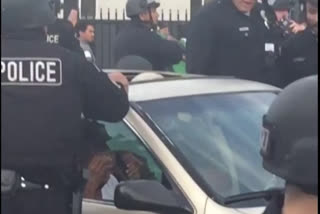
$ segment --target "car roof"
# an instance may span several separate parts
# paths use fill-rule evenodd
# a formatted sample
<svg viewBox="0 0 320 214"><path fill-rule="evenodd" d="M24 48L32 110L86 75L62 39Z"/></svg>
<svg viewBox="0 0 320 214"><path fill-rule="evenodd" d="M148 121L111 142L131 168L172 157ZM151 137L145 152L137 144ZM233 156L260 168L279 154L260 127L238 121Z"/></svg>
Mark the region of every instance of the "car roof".
<svg viewBox="0 0 320 214"><path fill-rule="evenodd" d="M281 89L270 85L248 80L238 79L233 77L213 76L198 75L186 74L186 75L169 72L154 72L160 74L165 78L161 79L157 79L135 82L129 85L129 97L130 101L135 102L147 101L154 100L178 97L182 97L200 95L210 94L233 93L256 92L279 92ZM130 79L132 79L136 76L145 72L145 71L109 70L108 72L120 71ZM150 73L155 71L151 71Z"/></svg>

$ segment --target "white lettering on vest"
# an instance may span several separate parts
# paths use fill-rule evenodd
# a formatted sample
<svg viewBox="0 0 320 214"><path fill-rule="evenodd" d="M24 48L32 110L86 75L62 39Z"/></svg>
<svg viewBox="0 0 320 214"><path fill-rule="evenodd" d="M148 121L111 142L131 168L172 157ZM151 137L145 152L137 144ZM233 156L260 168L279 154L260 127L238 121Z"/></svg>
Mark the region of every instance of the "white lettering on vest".
<svg viewBox="0 0 320 214"><path fill-rule="evenodd" d="M50 43L55 44L59 44L59 35L49 35L48 33L47 38L47 42Z"/></svg>
<svg viewBox="0 0 320 214"><path fill-rule="evenodd" d="M62 85L62 64L61 60L54 58L1 58L1 85L4 86L8 85L15 86L58 86Z"/></svg>

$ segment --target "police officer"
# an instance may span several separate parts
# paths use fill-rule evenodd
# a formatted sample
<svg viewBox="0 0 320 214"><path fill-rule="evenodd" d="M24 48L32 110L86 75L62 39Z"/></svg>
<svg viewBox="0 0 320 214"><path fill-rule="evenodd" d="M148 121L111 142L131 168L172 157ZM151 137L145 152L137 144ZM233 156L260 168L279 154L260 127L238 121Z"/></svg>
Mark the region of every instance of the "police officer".
<svg viewBox="0 0 320 214"><path fill-rule="evenodd" d="M266 210L265 214L318 214L318 115L318 76L311 76L295 82L288 86L276 99L263 119L263 142L261 152L263 159L263 165L265 169L287 181L284 195L275 196Z"/></svg>
<svg viewBox="0 0 320 214"><path fill-rule="evenodd" d="M126 9L127 16L131 18L130 24L122 31L118 35L115 42L115 47L114 51L116 63L123 57L130 55L142 56L152 64L154 70L165 70L169 67L179 62L183 56L183 50L177 42L162 39L156 32L158 19L157 8L161 5L155 0L127 0Z"/></svg>
<svg viewBox="0 0 320 214"><path fill-rule="evenodd" d="M82 138L81 115L93 120L103 120L113 122L120 121L126 114L129 107L127 94L125 90L128 83L125 77L117 73L108 75L97 71L94 66L78 55L59 46L47 43L44 26L55 22L55 16L49 0L1 0L1 27L2 31L1 54L1 169L14 170L24 178L23 182L27 181L33 185L23 183L16 193L8 198L2 198L2 213L22 214L27 213L40 214L71 214L72 193L76 191L81 176L78 167L79 154L83 151L82 146Z"/></svg>
<svg viewBox="0 0 320 214"><path fill-rule="evenodd" d="M273 59L276 52L276 48L270 32L270 27L267 13L262 4L254 0L218 0L209 3L202 8L196 16L192 19L187 41L187 69L189 73L197 73L211 75L225 75L270 83L273 79L271 74L272 66L274 66Z"/></svg>
<svg viewBox="0 0 320 214"><path fill-rule="evenodd" d="M73 23L69 20L57 19L54 23L47 26L47 41L48 43L57 44L65 48L78 53L82 55L83 57L83 52L81 48L79 40L76 39L75 34L75 25L76 23ZM61 7L61 5L60 0L53 0L52 3L52 8L53 6L56 14L60 11ZM70 12L70 16L74 16L78 14L76 9L72 9ZM72 20L74 22L76 20Z"/></svg>
<svg viewBox="0 0 320 214"><path fill-rule="evenodd" d="M281 54L278 60L278 63L280 70L281 87L284 87L296 80L302 78L306 76L318 74L318 0L306 0L306 7L307 29L297 34L288 40L284 42L281 48Z"/></svg>

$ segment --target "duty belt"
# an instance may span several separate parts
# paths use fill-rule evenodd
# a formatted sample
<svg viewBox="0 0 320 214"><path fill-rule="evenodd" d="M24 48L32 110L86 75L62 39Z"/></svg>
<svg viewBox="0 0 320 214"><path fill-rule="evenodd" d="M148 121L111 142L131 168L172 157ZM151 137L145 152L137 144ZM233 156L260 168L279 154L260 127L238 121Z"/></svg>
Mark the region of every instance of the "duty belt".
<svg viewBox="0 0 320 214"><path fill-rule="evenodd" d="M5 198L9 198L14 196L15 195L17 191L21 190L26 191L39 190L41 190L48 191L56 189L51 187L47 184L43 185L33 183L28 181L24 178L19 175L16 171L11 170L1 169L1 197ZM82 194L79 187L79 189L73 192L72 211L73 214L81 214L82 212Z"/></svg>

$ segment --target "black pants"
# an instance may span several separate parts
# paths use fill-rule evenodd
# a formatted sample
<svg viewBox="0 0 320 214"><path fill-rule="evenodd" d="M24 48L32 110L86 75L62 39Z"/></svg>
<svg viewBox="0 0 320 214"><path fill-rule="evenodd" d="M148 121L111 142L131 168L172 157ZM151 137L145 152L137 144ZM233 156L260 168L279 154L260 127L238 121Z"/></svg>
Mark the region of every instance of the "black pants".
<svg viewBox="0 0 320 214"><path fill-rule="evenodd" d="M72 214L72 193L63 190L59 191L53 190L30 190L28 191L21 191L17 192L15 196L6 199L1 197L1 213L8 214Z"/></svg>

